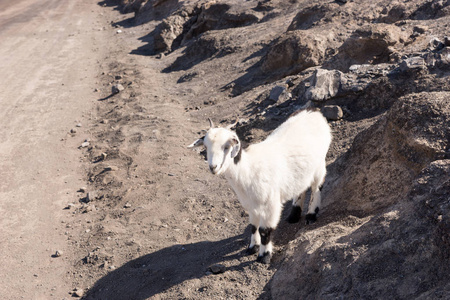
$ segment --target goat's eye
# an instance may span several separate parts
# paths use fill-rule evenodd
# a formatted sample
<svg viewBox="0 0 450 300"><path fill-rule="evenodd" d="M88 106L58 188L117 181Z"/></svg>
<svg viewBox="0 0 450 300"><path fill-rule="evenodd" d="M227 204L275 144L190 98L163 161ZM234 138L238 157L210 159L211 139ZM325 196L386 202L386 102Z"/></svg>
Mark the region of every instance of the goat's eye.
<svg viewBox="0 0 450 300"><path fill-rule="evenodd" d="M229 150L230 146L228 145L227 144L224 148L225 151Z"/></svg>

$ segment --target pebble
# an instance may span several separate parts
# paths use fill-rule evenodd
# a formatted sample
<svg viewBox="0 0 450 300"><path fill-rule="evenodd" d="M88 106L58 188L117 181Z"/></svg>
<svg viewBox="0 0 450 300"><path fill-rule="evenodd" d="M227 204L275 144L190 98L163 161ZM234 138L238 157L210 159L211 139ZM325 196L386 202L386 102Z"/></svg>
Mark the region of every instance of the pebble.
<svg viewBox="0 0 450 300"><path fill-rule="evenodd" d="M74 128L70 130L70 133L77 133L77 130Z"/></svg>
<svg viewBox="0 0 450 300"><path fill-rule="evenodd" d="M122 29L121 31L120 29L115 32L118 34L122 33Z"/></svg>
<svg viewBox="0 0 450 300"><path fill-rule="evenodd" d="M84 293L84 290L79 288L75 288L73 291L73 294L72 295L76 297L83 297Z"/></svg>
<svg viewBox="0 0 450 300"><path fill-rule="evenodd" d="M214 274L220 274L225 272L226 271L226 267L224 265L220 264L215 264L211 266L210 265L209 270Z"/></svg>
<svg viewBox="0 0 450 300"><path fill-rule="evenodd" d="M76 124L76 127L82 127L82 125L83 124L80 123Z"/></svg>
<svg viewBox="0 0 450 300"><path fill-rule="evenodd" d="M109 121L105 119L104 119L99 122L103 124L108 124Z"/></svg>
<svg viewBox="0 0 450 300"><path fill-rule="evenodd" d="M124 208L131 208L131 204L130 203L126 203L124 206Z"/></svg>
<svg viewBox="0 0 450 300"><path fill-rule="evenodd" d="M86 194L85 201L87 203L92 201L95 200L96 196L96 192L92 191L93 192L89 192Z"/></svg>
<svg viewBox="0 0 450 300"><path fill-rule="evenodd" d="M112 93L115 94L119 93L125 89L123 86L124 85L118 84L116 84L112 86Z"/></svg>
<svg viewBox="0 0 450 300"><path fill-rule="evenodd" d="M61 257L63 253L63 251L57 250L56 251L54 255L54 257Z"/></svg>
<svg viewBox="0 0 450 300"><path fill-rule="evenodd" d="M102 154L101 152L101 156L102 160L105 160L107 156L107 154L103 152Z"/></svg>
<svg viewBox="0 0 450 300"><path fill-rule="evenodd" d="M91 144L88 142L84 142L81 144L81 148L84 148L89 146Z"/></svg>

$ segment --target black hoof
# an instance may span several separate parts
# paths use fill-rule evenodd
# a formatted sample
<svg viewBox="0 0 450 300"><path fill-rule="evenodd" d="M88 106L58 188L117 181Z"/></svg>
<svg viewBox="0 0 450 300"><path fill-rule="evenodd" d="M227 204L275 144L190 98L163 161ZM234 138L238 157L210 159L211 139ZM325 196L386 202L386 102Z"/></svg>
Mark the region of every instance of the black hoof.
<svg viewBox="0 0 450 300"><path fill-rule="evenodd" d="M256 261L263 264L269 264L271 259L272 255L270 252L266 252L262 255L264 256L259 256L259 254Z"/></svg>
<svg viewBox="0 0 450 300"><path fill-rule="evenodd" d="M317 218L317 214L315 213L313 214L307 214L305 220L306 218L306 224L312 224L316 222Z"/></svg>
<svg viewBox="0 0 450 300"><path fill-rule="evenodd" d="M292 208L290 214L286 220L288 221L286 222L293 224L293 223L297 223L300 221L301 217L301 213L302 211L300 207L298 206L292 206Z"/></svg>
<svg viewBox="0 0 450 300"><path fill-rule="evenodd" d="M252 255L258 252L259 250L259 246L257 245L255 245L252 247L247 248L246 253L246 255Z"/></svg>

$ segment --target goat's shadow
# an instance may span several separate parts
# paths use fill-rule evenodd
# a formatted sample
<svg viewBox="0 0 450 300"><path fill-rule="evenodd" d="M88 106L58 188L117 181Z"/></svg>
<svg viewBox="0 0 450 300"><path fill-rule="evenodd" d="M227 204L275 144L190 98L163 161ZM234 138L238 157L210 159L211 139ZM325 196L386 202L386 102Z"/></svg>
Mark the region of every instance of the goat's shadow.
<svg viewBox="0 0 450 300"><path fill-rule="evenodd" d="M209 241L205 241L189 244L184 244L174 245L140 257L127 263L98 280L95 284L82 299L131 299L135 300L146 299L163 292L178 284L190 279L213 275L207 275L208 266L230 260L236 260L243 255L248 241L243 237L250 236L250 228L248 227L244 234L213 242ZM251 260L227 268L237 270L241 269L255 261Z"/></svg>

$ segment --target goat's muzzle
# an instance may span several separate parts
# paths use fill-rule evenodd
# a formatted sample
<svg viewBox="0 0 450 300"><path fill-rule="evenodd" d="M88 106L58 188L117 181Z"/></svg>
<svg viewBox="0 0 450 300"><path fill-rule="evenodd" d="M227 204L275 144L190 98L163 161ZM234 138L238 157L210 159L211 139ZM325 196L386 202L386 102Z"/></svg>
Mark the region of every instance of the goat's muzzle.
<svg viewBox="0 0 450 300"><path fill-rule="evenodd" d="M209 167L211 172L214 174L218 173L217 172L216 168L218 167L215 165L210 165Z"/></svg>

